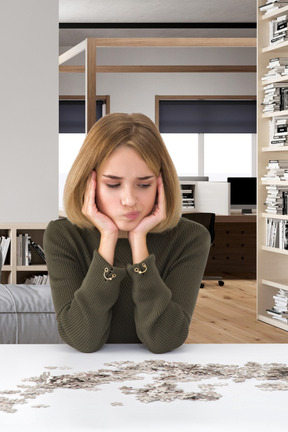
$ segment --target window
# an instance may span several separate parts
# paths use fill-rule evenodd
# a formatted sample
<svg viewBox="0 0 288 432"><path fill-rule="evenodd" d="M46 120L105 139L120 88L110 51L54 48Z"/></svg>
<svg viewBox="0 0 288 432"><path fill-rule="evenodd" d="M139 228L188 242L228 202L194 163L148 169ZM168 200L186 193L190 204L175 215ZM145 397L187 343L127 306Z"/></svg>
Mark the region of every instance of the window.
<svg viewBox="0 0 288 432"><path fill-rule="evenodd" d="M85 100L74 100L60 100L59 103L59 196L59 210L63 210L63 194L66 178L85 138ZM96 100L96 115L99 120L106 112L106 107L105 100Z"/></svg>
<svg viewBox="0 0 288 432"><path fill-rule="evenodd" d="M249 177L255 175L256 166L256 162L253 156L255 148L255 141L252 134L204 134L204 175L209 176L209 181L226 181L228 177Z"/></svg>
<svg viewBox="0 0 288 432"><path fill-rule="evenodd" d="M228 177L248 177L256 175L256 100L174 100L159 100L159 129L177 170L179 176L185 175L196 176L208 176L210 181L226 181Z"/></svg>
<svg viewBox="0 0 288 432"><path fill-rule="evenodd" d="M176 168L177 172L179 176L193 175L197 175L198 171L198 134L186 134L168 133L162 135L167 148Z"/></svg>

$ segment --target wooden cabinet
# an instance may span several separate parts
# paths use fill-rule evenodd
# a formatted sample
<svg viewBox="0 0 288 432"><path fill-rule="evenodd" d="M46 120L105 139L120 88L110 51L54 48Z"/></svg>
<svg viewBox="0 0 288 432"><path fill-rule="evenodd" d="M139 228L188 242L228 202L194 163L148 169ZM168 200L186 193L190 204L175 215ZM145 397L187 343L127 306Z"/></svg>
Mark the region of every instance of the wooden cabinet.
<svg viewBox="0 0 288 432"><path fill-rule="evenodd" d="M246 279L256 279L256 215L247 215L238 214L227 216L216 216L215 225L215 239L210 251L206 268L205 275L210 276L222 276L223 278Z"/></svg>

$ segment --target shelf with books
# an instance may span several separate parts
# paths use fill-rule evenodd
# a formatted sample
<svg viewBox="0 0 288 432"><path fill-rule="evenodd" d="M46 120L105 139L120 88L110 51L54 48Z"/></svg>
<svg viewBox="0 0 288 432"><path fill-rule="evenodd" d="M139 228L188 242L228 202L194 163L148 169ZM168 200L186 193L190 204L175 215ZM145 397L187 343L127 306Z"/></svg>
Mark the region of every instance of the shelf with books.
<svg viewBox="0 0 288 432"><path fill-rule="evenodd" d="M264 279L262 280L262 284L270 286L275 288L280 289L287 291L288 291L288 281L282 280L272 281Z"/></svg>
<svg viewBox="0 0 288 432"><path fill-rule="evenodd" d="M277 147L273 148L269 145L270 146L264 147L260 150L263 152L287 152L288 150L288 146L281 147Z"/></svg>
<svg viewBox="0 0 288 432"><path fill-rule="evenodd" d="M288 116L288 110L282 110L284 111L280 111L268 113L263 113L262 116L264 118L269 118L285 116L285 115Z"/></svg>
<svg viewBox="0 0 288 432"><path fill-rule="evenodd" d="M280 3L278 3L278 8L273 10L268 11L259 11L260 16L259 23L261 27L261 23L265 29L265 34L261 34L265 39L265 41L260 48L262 53L280 50L288 46L287 33L287 17L288 9L287 5L281 7ZM259 4L263 3L261 0Z"/></svg>
<svg viewBox="0 0 288 432"><path fill-rule="evenodd" d="M282 249L276 247L262 246L262 250L278 254L286 255L287 256L288 254L288 250Z"/></svg>
<svg viewBox="0 0 288 432"><path fill-rule="evenodd" d="M278 1L270 5L262 0L258 0L257 49L258 58L257 67L258 129L258 157L257 218L257 316L259 320L288 331L288 325L278 314L273 312L274 298L280 289L288 290L288 251L284 247L283 239L288 216L282 207L286 198L284 193L288 188L288 181L284 179L288 173L285 173L285 165L288 161L288 106L286 96L288 92L288 39L286 40L288 9L288 4L283 6ZM284 41L271 43L271 36L276 37L282 32ZM275 166L274 164L281 161L282 165ZM276 238L270 237L274 230ZM261 12L260 7L268 12ZM271 316L267 311L272 309Z"/></svg>
<svg viewBox="0 0 288 432"><path fill-rule="evenodd" d="M274 185L283 186L287 186L288 189L288 181L280 180L281 181L277 180L261 180L262 185ZM288 150L286 150L287 151L288 153Z"/></svg>
<svg viewBox="0 0 288 432"><path fill-rule="evenodd" d="M287 49L288 45L288 41L286 41L284 42L278 43L277 46L270 46L272 45L267 46L264 48L262 50L263 53L267 53L276 52L285 49Z"/></svg>
<svg viewBox="0 0 288 432"><path fill-rule="evenodd" d="M32 243L35 243L35 247L39 246L42 250L43 246L43 237L47 224L45 223L41 223L5 224L1 223L0 226L0 235L5 236L10 238L10 244L8 254L2 268L1 283L7 283L11 284L18 283L25 283L26 278L34 274L47 274L47 266L41 255L32 247ZM19 250L17 250L17 246L19 243L19 239L21 236L30 242L25 247L29 254L19 266Z"/></svg>
<svg viewBox="0 0 288 432"><path fill-rule="evenodd" d="M268 11L262 15L261 16L261 20L263 21L272 19L278 16L285 15L283 14L288 13L288 6L284 6L270 12ZM259 3L263 3L263 4L265 3L261 2Z"/></svg>
<svg viewBox="0 0 288 432"><path fill-rule="evenodd" d="M16 268L17 272L25 271L38 272L36 271L42 272L40 271L45 271L47 270L47 266L45 265L36 265L30 264L32 265L17 265Z"/></svg>
<svg viewBox="0 0 288 432"><path fill-rule="evenodd" d="M277 83L281 83L285 82L284 83L288 81L288 76L286 75L282 76L268 79L267 78L264 82L263 80L263 84L267 85Z"/></svg>
<svg viewBox="0 0 288 432"><path fill-rule="evenodd" d="M262 213L261 216L265 218L270 218L282 220L288 220L288 215L276 214Z"/></svg>
<svg viewBox="0 0 288 432"><path fill-rule="evenodd" d="M259 320L266 323L281 329L285 331L288 331L288 324L280 322L275 323L276 320L274 320L265 315L259 314L258 319L259 317Z"/></svg>
<svg viewBox="0 0 288 432"><path fill-rule="evenodd" d="M287 331L288 329L288 288L287 281L279 280L273 281L265 279L262 279L261 283L265 299L265 302L260 303L259 309L259 313L262 321L272 325L275 325Z"/></svg>

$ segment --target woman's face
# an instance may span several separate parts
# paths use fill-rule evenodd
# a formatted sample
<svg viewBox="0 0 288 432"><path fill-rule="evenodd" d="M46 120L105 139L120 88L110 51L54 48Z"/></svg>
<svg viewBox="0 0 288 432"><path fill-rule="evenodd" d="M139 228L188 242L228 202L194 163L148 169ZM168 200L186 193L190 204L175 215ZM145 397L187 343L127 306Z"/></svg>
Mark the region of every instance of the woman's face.
<svg viewBox="0 0 288 432"><path fill-rule="evenodd" d="M130 231L134 229L145 216L149 215L152 211L155 203L157 188L157 178L142 158L138 155L134 149L128 146L118 146L111 154L101 165L97 173L96 202L98 209L112 220L121 231Z"/></svg>

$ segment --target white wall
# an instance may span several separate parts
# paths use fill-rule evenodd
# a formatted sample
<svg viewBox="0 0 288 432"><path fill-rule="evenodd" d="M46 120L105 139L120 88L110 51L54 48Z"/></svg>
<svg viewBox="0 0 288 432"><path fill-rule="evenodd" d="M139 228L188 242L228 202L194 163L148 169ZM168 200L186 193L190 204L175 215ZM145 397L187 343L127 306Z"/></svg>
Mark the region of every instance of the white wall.
<svg viewBox="0 0 288 432"><path fill-rule="evenodd" d="M0 222L45 222L57 217L58 213L58 0L10 0L1 3L1 16L0 37L1 51L0 112L1 123L0 128Z"/></svg>
<svg viewBox="0 0 288 432"><path fill-rule="evenodd" d="M111 112L142 112L155 121L155 95L256 95L256 73L189 73L162 73L130 73L101 73L97 74L96 90L98 95L111 95ZM153 65L233 65L256 65L256 48L99 48L96 53L97 65L138 65L142 64ZM60 73L60 94L64 95L73 94L84 94L85 90L84 74ZM67 64L84 64L84 55L79 55ZM61 47L61 52L67 51L68 47Z"/></svg>

